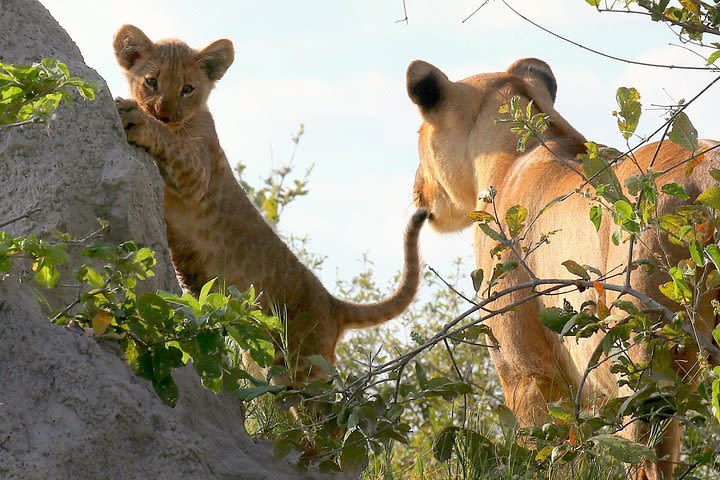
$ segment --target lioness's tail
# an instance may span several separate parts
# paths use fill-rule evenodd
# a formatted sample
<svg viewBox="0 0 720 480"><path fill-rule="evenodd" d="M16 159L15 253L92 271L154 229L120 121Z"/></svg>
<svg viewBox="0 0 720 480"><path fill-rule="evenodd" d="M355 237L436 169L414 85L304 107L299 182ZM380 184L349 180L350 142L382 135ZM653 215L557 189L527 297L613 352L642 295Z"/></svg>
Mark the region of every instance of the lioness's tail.
<svg viewBox="0 0 720 480"><path fill-rule="evenodd" d="M412 216L406 231L404 241L404 267L399 286L391 296L382 301L368 304L361 304L349 302L338 299L333 299L334 314L343 328L359 328L368 327L382 323L399 315L412 301L417 291L420 278L420 265L418 240L421 228L428 216L428 211L424 208L419 208Z"/></svg>

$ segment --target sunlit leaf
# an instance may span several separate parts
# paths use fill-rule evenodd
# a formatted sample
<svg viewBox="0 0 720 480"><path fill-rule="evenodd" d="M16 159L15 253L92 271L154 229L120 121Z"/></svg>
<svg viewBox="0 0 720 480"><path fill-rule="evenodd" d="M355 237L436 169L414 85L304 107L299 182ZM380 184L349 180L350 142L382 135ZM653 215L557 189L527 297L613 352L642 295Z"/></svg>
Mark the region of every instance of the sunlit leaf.
<svg viewBox="0 0 720 480"><path fill-rule="evenodd" d="M573 260L567 260L561 264L571 273L582 278L584 280L590 280L590 277L586 269Z"/></svg>
<svg viewBox="0 0 720 480"><path fill-rule="evenodd" d="M617 117L618 126L623 137L627 140L633 135L638 125L642 111L639 92L634 88L621 87L617 89L616 98L620 110L612 113Z"/></svg>
<svg viewBox="0 0 720 480"><path fill-rule="evenodd" d="M477 269L471 272L471 277L474 290L477 292L481 289L483 280L484 278L484 271L481 269Z"/></svg>
<svg viewBox="0 0 720 480"><path fill-rule="evenodd" d="M687 116L684 112L679 112L674 118L672 124L672 128L668 134L668 138L674 143L691 152L695 152L698 147L698 133Z"/></svg>
<svg viewBox="0 0 720 480"><path fill-rule="evenodd" d="M709 188L703 192L697 197L696 201L714 209L720 209L720 186L714 185Z"/></svg>
<svg viewBox="0 0 720 480"><path fill-rule="evenodd" d="M494 221L494 217L490 213L482 211L474 211L466 214L467 217L474 221L482 223L486 223Z"/></svg>
<svg viewBox="0 0 720 480"><path fill-rule="evenodd" d="M583 170L589 180L591 185L596 188L601 195L609 201L613 203L621 199L626 199L622 192L622 187L614 171L603 157L597 144L590 142L586 142L587 153L578 155L578 160L582 161Z"/></svg>
<svg viewBox="0 0 720 480"><path fill-rule="evenodd" d="M703 250L702 246L699 241L696 240L689 245L689 251L692 259L698 266L702 266L704 263L704 259Z"/></svg>
<svg viewBox="0 0 720 480"><path fill-rule="evenodd" d="M598 232L601 225L602 217L602 209L599 205L595 205L590 208L589 215L590 219L595 227Z"/></svg>
<svg viewBox="0 0 720 480"><path fill-rule="evenodd" d="M92 317L91 324L95 335L102 335L105 333L113 318L111 314L105 310L100 310Z"/></svg>
<svg viewBox="0 0 720 480"><path fill-rule="evenodd" d="M689 197L682 186L676 183L667 183L661 188L662 192L675 197L685 200L689 199Z"/></svg>
<svg viewBox="0 0 720 480"><path fill-rule="evenodd" d="M516 205L509 208L505 215L505 219L509 229L510 236L513 238L517 236L521 232L524 227L524 222L527 217L528 212L526 208L521 205Z"/></svg>

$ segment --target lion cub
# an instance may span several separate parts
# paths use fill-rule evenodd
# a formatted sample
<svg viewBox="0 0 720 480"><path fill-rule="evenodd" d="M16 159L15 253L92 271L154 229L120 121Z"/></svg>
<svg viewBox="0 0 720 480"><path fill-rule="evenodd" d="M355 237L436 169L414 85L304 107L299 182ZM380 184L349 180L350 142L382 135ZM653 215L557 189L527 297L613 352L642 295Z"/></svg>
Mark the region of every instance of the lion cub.
<svg viewBox="0 0 720 480"><path fill-rule="evenodd" d="M375 325L399 315L414 298L419 282L418 236L428 212L420 208L412 217L405 235L405 265L400 285L393 295L383 301L364 305L347 302L333 297L310 270L302 264L261 216L237 182L218 140L212 116L206 103L211 90L235 59L232 43L224 38L198 51L177 40L165 40L154 43L140 29L124 24L114 36L115 55L129 82L132 100L117 99L117 105L129 142L145 148L155 159L164 181L164 214L173 262L184 286L196 295L204 283L217 276L242 289L252 285L263 293L263 307L267 312L278 311L287 319L287 339L298 382L323 375L316 369L311 372L307 356L318 353L334 364L334 349L344 330ZM285 361L279 355L276 364Z"/></svg>

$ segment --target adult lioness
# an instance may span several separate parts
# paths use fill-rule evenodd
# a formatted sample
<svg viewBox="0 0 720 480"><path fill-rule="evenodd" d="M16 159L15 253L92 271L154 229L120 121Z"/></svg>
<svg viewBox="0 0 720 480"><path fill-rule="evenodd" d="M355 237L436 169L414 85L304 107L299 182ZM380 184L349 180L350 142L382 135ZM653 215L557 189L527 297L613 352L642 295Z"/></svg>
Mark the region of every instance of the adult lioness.
<svg viewBox="0 0 720 480"><path fill-rule="evenodd" d="M414 190L415 204L429 208L431 225L441 232L457 231L471 225L466 213L475 210L487 210L489 205L478 199L479 192L492 185L497 190L496 207L500 213L517 204L527 206L530 219L552 199L575 189L582 179L571 168L577 154L585 153L584 138L554 108L556 80L549 66L540 60L530 58L517 61L505 72L476 75L454 83L439 69L423 61L414 61L407 70L407 87L410 98L417 105L424 120L419 133L420 165L417 172ZM501 347L490 351L509 406L523 425L541 424L547 417L546 403L575 393L592 354L600 339L599 335L579 342L574 338L563 338L542 326L538 320L539 310L557 304L558 297L540 297L488 322ZM567 270L560 263L568 259L596 267L604 272L627 263L627 247L614 247L611 241L612 227L606 219L597 233L586 215L591 204L580 195L573 195L549 209L528 231L525 245L534 245L546 232L561 229L549 242L527 258L528 269L540 278L568 278ZM524 154L516 151L517 137L506 124L496 124L498 109L516 95L550 116L551 123L544 135L545 147L531 140ZM679 450L679 426L673 422L657 448L659 465L648 463L636 473L638 478L670 478ZM707 154L688 179L682 168L673 170L658 179L659 183L680 182L692 198L711 184L709 170L720 165L720 157L715 150ZM621 394L616 379L606 363L592 372L582 393L585 405ZM687 152L667 140L659 149L657 144L649 145L634 153L638 163L645 171L657 150L654 171L661 171L687 158ZM486 272L492 271L495 262L488 252L496 242L475 229L476 264ZM650 278L637 270L632 276L632 285L640 291L657 298L659 275ZM702 321L695 325L707 339L715 321L708 299L700 307ZM519 268L504 278L504 286L522 283L531 278L526 270ZM526 297L530 292L526 290L513 293L492 304L494 310ZM614 170L621 181L637 171L633 162L625 161ZM644 233L637 249L658 250L658 240L653 234ZM565 297L576 305L596 294L591 291L569 293ZM663 195L657 204L660 212L669 210L673 201ZM638 430L627 434L642 440L644 432ZM669 255L673 256L673 246L663 245ZM644 353L638 348L631 354L642 358ZM709 148L716 142L701 142ZM638 256L649 256L646 250Z"/></svg>
<svg viewBox="0 0 720 480"><path fill-rule="evenodd" d="M219 276L228 284L244 289L252 284L261 292L263 308L269 313L274 310L287 320L287 347L292 359L276 358L277 364L287 360L297 370L292 378L274 378L277 383L304 382L309 377L324 376L319 369L310 370L309 355L318 354L335 363L335 346L345 330L375 325L399 315L413 299L419 283L418 235L427 215L424 209L418 210L410 220L405 237L404 272L397 291L384 300L369 304L358 304L337 299L328 292L311 270L304 266L261 216L238 183L218 140L212 116L207 107L207 99L216 82L222 77L235 58L230 40L219 40L200 50L194 50L180 40L151 41L137 26L123 25L113 38L116 58L125 71L133 100L117 99L117 107L130 142L143 147L154 157L164 180L164 215L173 262L186 288L196 294L207 281Z"/></svg>

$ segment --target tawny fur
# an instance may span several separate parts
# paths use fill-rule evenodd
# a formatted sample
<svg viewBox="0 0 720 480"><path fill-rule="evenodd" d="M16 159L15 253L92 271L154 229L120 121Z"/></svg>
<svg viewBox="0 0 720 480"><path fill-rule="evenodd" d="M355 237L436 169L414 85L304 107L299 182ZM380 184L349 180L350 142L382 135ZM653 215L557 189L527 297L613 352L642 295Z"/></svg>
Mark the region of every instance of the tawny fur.
<svg viewBox="0 0 720 480"><path fill-rule="evenodd" d="M499 117L498 108L516 94L526 103L532 100L536 109L550 115L551 124L544 136L547 146L557 155L577 168L576 155L585 152L584 139L554 108L555 78L549 66L538 59L522 59L512 65L507 72L476 75L453 83L438 68L418 60L409 66L407 76L409 97L419 106L423 121L419 136L420 165L416 176L414 199L417 206L429 208L431 226L440 231L456 231L472 225L465 213L475 210L488 210L489 205L478 199L479 192L493 185L497 191L497 212L504 212L516 203L528 207L530 219L553 198L573 191L581 182L579 176L536 142L530 142L524 155L516 151L517 137L506 124L496 124L492 120ZM538 425L548 421L546 403L568 396L577 390L580 379L601 336L580 340L560 336L543 327L538 320L539 310L558 304L559 298L551 295L525 303L514 311L487 321L501 346L490 352L500 378L507 403L523 425ZM562 229L528 259L527 264L539 278L570 278L562 262L569 259L607 271L618 266L623 268L627 260L627 245L614 246L611 241L612 227L606 215L598 233L587 217L591 204L578 194L550 208L532 227L526 239L527 246L536 243L543 233ZM720 166L720 156L716 150L707 153L689 178L681 166L658 178L658 185L673 182L681 183L692 198L712 184L709 169ZM659 458L666 460L655 464L648 462L634 475L640 479L670 478L679 454L679 426L673 422L656 452ZM629 393L618 389L617 379L609 370L608 361L590 374L582 395L586 407L600 404L610 398ZM652 170L661 171L688 158L690 153L666 140L659 150ZM659 275L649 277L639 269L632 274L632 286L673 308L678 308L658 292ZM495 243L473 226L477 266L490 273L495 263L488 253ZM645 258L660 248L653 232L646 232L636 245L635 258ZM708 338L715 322L708 298L701 306L701 321L696 324L700 333ZM636 160L645 171L659 146L651 143L635 153ZM530 280L528 274L520 267L505 278L497 290ZM596 292L591 290L564 295L576 307L587 299L597 300ZM633 162L625 161L614 169L621 182L637 170ZM491 308L497 309L528 296L529 291L519 291L494 303ZM673 210L680 202L661 194L658 206L659 213ZM676 357L676 368L683 370L694 361L696 352L686 352L685 357ZM648 432L636 421L637 429L623 434L644 441ZM663 247L680 259L677 248L663 242ZM631 354L639 360L646 354L637 347ZM703 141L701 145L709 147L717 142ZM615 299L605 298L608 305Z"/></svg>
<svg viewBox="0 0 720 480"><path fill-rule="evenodd" d="M184 286L196 295L205 283L216 276L225 284L244 289L252 285L262 293L262 304L267 313L278 312L287 322L287 343L293 358L294 380L302 382L309 377L323 376L317 369L311 372L306 358L318 353L334 364L336 344L346 329L376 325L400 314L414 298L419 282L418 236L427 214L422 208L412 216L405 237L405 260L403 276L395 293L383 301L364 305L342 301L332 296L310 270L304 266L264 220L239 185L218 140L213 120L206 103L211 90L234 60L233 44L228 40L218 40L202 50L195 50L178 40L151 41L136 27L126 24L115 34L114 47L118 62L124 68L133 100L117 99L117 106L130 142L143 147L154 157L164 180L164 214L173 262Z"/></svg>

